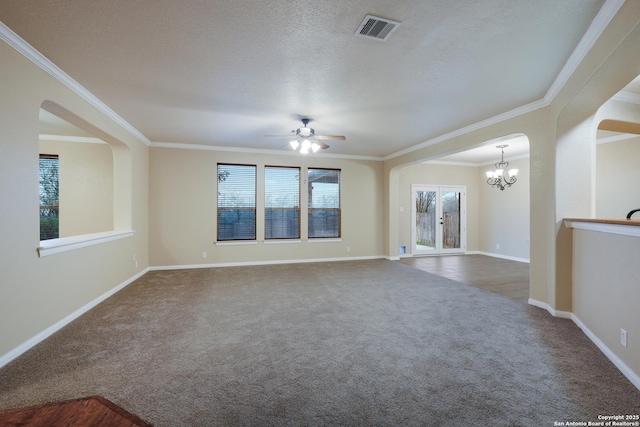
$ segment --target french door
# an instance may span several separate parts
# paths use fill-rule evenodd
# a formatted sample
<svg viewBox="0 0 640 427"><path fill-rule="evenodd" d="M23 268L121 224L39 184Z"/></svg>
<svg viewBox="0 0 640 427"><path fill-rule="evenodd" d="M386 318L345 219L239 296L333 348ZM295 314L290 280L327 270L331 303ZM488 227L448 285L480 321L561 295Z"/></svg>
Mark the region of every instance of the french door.
<svg viewBox="0 0 640 427"><path fill-rule="evenodd" d="M417 255L455 253L465 252L466 248L466 187L448 186L430 186L413 184L412 189L412 254Z"/></svg>

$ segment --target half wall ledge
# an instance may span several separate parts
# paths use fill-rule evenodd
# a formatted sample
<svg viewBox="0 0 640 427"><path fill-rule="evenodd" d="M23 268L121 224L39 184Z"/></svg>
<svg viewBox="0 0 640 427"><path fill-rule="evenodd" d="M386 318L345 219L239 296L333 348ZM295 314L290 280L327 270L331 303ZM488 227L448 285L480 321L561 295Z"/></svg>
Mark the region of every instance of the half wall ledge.
<svg viewBox="0 0 640 427"><path fill-rule="evenodd" d="M73 250L100 244L133 236L136 232L133 230L126 230L122 231L110 231L74 236L48 240L40 241L40 245L37 249L39 257L42 257Z"/></svg>
<svg viewBox="0 0 640 427"><path fill-rule="evenodd" d="M588 218L565 218L564 221L566 227L571 228L622 235L636 237L640 237L640 219L633 219L629 220L618 218L586 219Z"/></svg>

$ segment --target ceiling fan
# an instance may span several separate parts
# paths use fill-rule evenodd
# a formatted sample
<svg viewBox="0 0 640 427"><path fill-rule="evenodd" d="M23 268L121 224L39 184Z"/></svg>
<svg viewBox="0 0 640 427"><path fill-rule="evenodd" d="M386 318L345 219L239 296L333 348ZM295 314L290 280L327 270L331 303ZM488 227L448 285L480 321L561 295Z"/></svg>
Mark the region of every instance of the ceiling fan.
<svg viewBox="0 0 640 427"><path fill-rule="evenodd" d="M314 129L308 127L308 123L312 120L308 118L302 118L303 127L291 131L290 135L265 135L265 137L286 138L291 138L290 145L292 149L301 151L299 152L306 155L309 151L316 152L321 149L326 149L330 146L320 140L346 140L346 136L334 135L316 135Z"/></svg>

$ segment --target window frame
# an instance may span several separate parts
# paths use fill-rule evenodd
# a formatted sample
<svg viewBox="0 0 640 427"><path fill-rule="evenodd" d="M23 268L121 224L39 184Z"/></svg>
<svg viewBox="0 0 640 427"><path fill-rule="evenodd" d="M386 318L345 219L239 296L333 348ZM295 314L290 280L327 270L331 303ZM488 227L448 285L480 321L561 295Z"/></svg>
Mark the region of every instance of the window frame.
<svg viewBox="0 0 640 427"><path fill-rule="evenodd" d="M232 244L234 243L257 242L257 191L258 169L256 164L227 163L223 162L219 162L216 166L216 187L217 191L216 210L216 242ZM220 206L220 183L225 181L220 181L220 166L244 167L253 168L253 207L239 206ZM249 238L221 238L220 233L221 230L220 223L221 212L230 211L230 210L249 211L253 210L253 237Z"/></svg>
<svg viewBox="0 0 640 427"><path fill-rule="evenodd" d="M308 193L307 208L307 236L310 241L326 241L340 239L342 238L342 204L341 200L342 190L342 176L341 169L337 168L308 167L307 170L307 189ZM312 187L313 182L310 179L311 170L332 171L337 172L338 181L337 183L338 187L337 202L337 207L333 208L329 208L325 207L321 208L317 207L312 207ZM337 234L329 236L312 236L311 234L312 216L314 211L321 211L332 211L336 212L337 220Z"/></svg>
<svg viewBox="0 0 640 427"><path fill-rule="evenodd" d="M40 236L40 241L44 241L58 239L60 238L59 220L60 216L60 193L59 189L60 185L60 158L58 154L51 154L39 153L39 180L40 184L39 199ZM43 179L42 173L43 165L43 160L55 161L55 185L57 188L57 204L51 205L42 205L42 199L43 193L47 191L42 189L43 185L42 183ZM43 239L43 230L42 226L43 214L43 210L53 211L45 217L55 217L57 221L54 232L55 236L51 237L45 234L46 239Z"/></svg>
<svg viewBox="0 0 640 427"><path fill-rule="evenodd" d="M264 236L265 242L269 242L289 240L300 240L301 236L301 220L302 216L301 201L301 178L302 168L298 166L265 165L264 168L264 227ZM269 192L267 182L267 174L269 169L288 169L297 171L297 205L292 207L268 207L268 202ZM268 230L271 228L268 226L269 216L268 212L279 211L290 211L293 210L297 213L297 236L275 237L268 237Z"/></svg>

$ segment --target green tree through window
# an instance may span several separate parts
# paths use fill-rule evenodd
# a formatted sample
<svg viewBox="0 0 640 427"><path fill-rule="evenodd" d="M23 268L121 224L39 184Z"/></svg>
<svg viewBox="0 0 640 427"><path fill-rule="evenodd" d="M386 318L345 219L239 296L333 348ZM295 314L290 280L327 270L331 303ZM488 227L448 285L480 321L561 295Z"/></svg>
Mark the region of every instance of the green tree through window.
<svg viewBox="0 0 640 427"><path fill-rule="evenodd" d="M40 210L40 241L44 240L55 239L59 237L59 159L57 155L40 154L39 163L39 188Z"/></svg>

